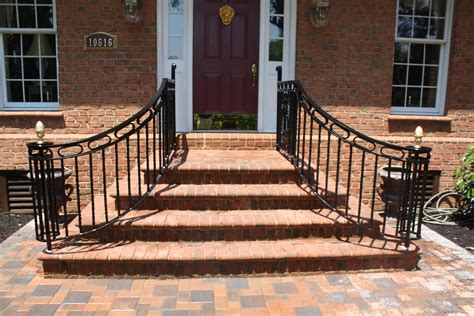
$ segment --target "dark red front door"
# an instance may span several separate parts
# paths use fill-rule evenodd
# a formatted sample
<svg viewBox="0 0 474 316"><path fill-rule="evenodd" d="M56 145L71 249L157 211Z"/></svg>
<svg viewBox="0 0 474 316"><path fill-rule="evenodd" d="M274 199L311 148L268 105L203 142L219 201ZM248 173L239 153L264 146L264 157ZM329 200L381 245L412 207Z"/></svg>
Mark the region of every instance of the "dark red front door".
<svg viewBox="0 0 474 316"><path fill-rule="evenodd" d="M257 114L258 92L258 84L259 32L259 20L260 0L194 0L193 83L193 101L194 113L199 114ZM235 14L229 26L223 23L219 14L219 9L227 4L232 7ZM256 71L255 80L251 69L253 64Z"/></svg>

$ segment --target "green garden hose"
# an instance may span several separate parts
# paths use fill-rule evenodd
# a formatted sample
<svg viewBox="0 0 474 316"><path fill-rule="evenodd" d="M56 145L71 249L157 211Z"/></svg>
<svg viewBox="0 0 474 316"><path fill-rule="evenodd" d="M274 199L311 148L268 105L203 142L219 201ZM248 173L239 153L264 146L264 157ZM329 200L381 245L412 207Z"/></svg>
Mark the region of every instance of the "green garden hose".
<svg viewBox="0 0 474 316"><path fill-rule="evenodd" d="M424 208L424 213L423 222L432 224L443 225L466 225L474 222L474 217L467 220L458 220L456 215L463 215L464 210L457 207L441 207L440 204L447 199L451 200L451 197L457 204L458 198L458 193L452 190L448 190L437 194L432 197L425 203Z"/></svg>

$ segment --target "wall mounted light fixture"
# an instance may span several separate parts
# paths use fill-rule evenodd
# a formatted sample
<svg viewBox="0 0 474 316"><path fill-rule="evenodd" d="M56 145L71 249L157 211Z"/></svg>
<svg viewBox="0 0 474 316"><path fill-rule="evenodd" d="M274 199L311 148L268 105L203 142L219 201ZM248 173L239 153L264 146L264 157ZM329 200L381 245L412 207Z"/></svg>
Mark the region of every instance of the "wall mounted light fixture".
<svg viewBox="0 0 474 316"><path fill-rule="evenodd" d="M328 22L329 8L329 0L312 0L310 6L310 18L311 22L314 27L322 27L326 26Z"/></svg>
<svg viewBox="0 0 474 316"><path fill-rule="evenodd" d="M141 1L142 0L123 0L124 2L123 8L124 12L124 18L126 22L131 23L137 23L141 22L143 15L143 7Z"/></svg>

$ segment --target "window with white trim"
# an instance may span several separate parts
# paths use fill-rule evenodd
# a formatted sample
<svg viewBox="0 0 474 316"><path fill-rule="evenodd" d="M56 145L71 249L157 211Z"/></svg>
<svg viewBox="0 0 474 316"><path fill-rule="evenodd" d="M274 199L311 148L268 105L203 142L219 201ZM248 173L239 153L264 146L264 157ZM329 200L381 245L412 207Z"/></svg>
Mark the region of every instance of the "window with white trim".
<svg viewBox="0 0 474 316"><path fill-rule="evenodd" d="M184 34L184 5L183 0L169 0L168 5L168 59L173 60L183 60Z"/></svg>
<svg viewBox="0 0 474 316"><path fill-rule="evenodd" d="M392 112L403 114L443 114L444 110L449 52L449 44L451 28L452 10L453 0L398 0L396 36L394 54L392 90Z"/></svg>
<svg viewBox="0 0 474 316"><path fill-rule="evenodd" d="M269 31L269 61L281 62L283 61L284 27L284 21L285 17L284 12L284 0L270 0L270 14L269 20L270 24Z"/></svg>
<svg viewBox="0 0 474 316"><path fill-rule="evenodd" d="M0 57L3 61L0 66L1 79L0 96L0 110L53 110L59 108L58 97L58 81L55 6L55 0L0 0Z"/></svg>

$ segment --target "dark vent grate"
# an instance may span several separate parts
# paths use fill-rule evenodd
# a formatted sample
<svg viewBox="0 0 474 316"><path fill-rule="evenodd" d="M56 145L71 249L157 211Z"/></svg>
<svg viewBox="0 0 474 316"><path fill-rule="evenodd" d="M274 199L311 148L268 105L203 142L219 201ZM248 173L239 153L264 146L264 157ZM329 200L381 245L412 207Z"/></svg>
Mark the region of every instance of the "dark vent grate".
<svg viewBox="0 0 474 316"><path fill-rule="evenodd" d="M6 175L6 183L8 206L9 210L14 213L33 214L33 202L32 195L30 189L30 182L26 176L26 172L22 171L21 172L17 172Z"/></svg>

